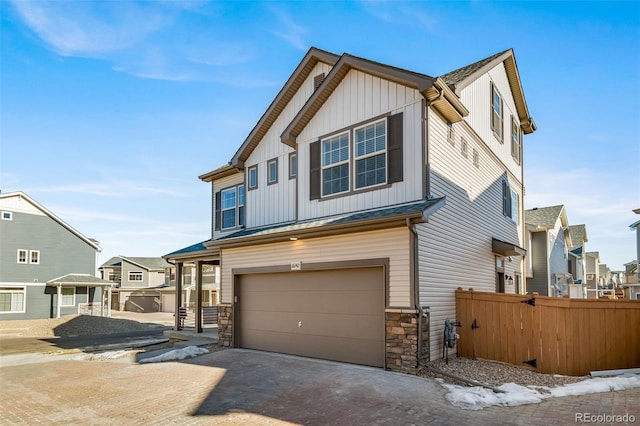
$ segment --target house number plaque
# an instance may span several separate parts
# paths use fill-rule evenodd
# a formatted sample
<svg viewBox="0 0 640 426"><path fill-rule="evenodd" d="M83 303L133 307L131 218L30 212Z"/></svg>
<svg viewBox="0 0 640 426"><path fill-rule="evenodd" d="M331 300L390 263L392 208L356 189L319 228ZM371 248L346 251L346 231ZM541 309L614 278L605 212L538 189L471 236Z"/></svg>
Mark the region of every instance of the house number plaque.
<svg viewBox="0 0 640 426"><path fill-rule="evenodd" d="M301 270L301 261L294 261L296 262L291 262L291 269L292 271Z"/></svg>

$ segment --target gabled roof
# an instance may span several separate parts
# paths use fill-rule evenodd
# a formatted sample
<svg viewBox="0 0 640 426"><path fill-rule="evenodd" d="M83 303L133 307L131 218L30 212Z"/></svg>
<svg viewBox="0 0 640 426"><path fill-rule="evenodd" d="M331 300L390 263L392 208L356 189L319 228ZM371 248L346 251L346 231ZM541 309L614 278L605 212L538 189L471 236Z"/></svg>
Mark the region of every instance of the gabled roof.
<svg viewBox="0 0 640 426"><path fill-rule="evenodd" d="M134 257L116 256L118 257L113 257L106 262L101 265L100 269L107 267L121 266L121 263L123 260L142 268L148 270L162 270L166 267L171 265L165 260L161 257Z"/></svg>
<svg viewBox="0 0 640 426"><path fill-rule="evenodd" d="M579 225L571 225L568 227L571 239L572 244L569 250L573 250L579 247L582 247L583 244L588 241L586 227L583 223Z"/></svg>
<svg viewBox="0 0 640 426"><path fill-rule="evenodd" d="M446 82L455 93L460 96L461 90L468 86L480 76L500 63L504 64L511 90L513 94L521 126L523 131L528 134L534 132L537 128L536 124L530 116L522 87L513 49L509 49L474 63L455 70L441 76L441 79Z"/></svg>
<svg viewBox="0 0 640 426"><path fill-rule="evenodd" d="M37 209L65 228L100 253L101 249L97 240L88 238L72 227L50 211L27 195L20 191L16 192L0 194L0 199L6 199L14 197L18 197L28 202Z"/></svg>
<svg viewBox="0 0 640 426"><path fill-rule="evenodd" d="M241 230L204 243L207 248L232 247L282 241L292 238L306 238L338 234L347 227L351 229L360 228L364 230L383 229L398 226L406 226L407 219L413 223L425 221L430 215L446 204L445 197L417 201L403 204L348 213L322 218L313 219L285 224L274 225Z"/></svg>
<svg viewBox="0 0 640 426"><path fill-rule="evenodd" d="M61 277L55 278L51 280L47 281L47 285L83 286L95 287L99 286L104 287L112 286L116 284L116 283L96 277L91 275L85 274L68 274Z"/></svg>
<svg viewBox="0 0 640 426"><path fill-rule="evenodd" d="M318 88L312 95L281 135L281 141L286 144L295 148L296 144L296 138L331 95L346 76L350 70L354 69L416 89L429 101L433 101L433 106L441 112L449 121L454 122L460 121L464 116L468 115L468 111L455 95L441 79L362 58L345 53L340 58Z"/></svg>
<svg viewBox="0 0 640 426"><path fill-rule="evenodd" d="M590 257L599 259L600 255L599 257L599 252L595 251L597 252L586 252L586 255Z"/></svg>
<svg viewBox="0 0 640 426"><path fill-rule="evenodd" d="M228 175L230 171L228 167L242 169L246 160L276 120L282 111L297 92L318 62L326 63L333 66L337 61L340 56L312 47L307 53L262 116L233 157L228 166L224 166L211 172L201 175L200 179L208 181Z"/></svg>
<svg viewBox="0 0 640 426"><path fill-rule="evenodd" d="M564 205L553 206L540 208L535 208L525 211L525 224L532 225L542 230L553 228L559 216L563 222L562 226L567 227L566 218L566 214L564 211Z"/></svg>

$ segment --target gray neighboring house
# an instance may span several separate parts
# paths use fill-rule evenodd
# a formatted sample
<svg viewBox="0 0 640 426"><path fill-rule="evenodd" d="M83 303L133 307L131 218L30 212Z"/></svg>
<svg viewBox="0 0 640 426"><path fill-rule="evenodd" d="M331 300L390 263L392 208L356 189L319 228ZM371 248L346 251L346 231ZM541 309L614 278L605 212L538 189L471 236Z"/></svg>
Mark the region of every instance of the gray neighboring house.
<svg viewBox="0 0 640 426"><path fill-rule="evenodd" d="M527 293L537 292L544 296L556 296L561 297L565 294L569 294L569 285L573 283L573 278L569 272L568 262L569 258L569 247L571 247L571 239L566 212L563 205L529 209L525 211L525 221L528 233L529 267L527 278Z"/></svg>
<svg viewBox="0 0 640 426"><path fill-rule="evenodd" d="M96 261L100 248L97 241L86 237L23 192L0 194L0 320L49 318L81 313L105 314L108 310L101 301L108 299L113 283L95 277Z"/></svg>
<svg viewBox="0 0 640 426"><path fill-rule="evenodd" d="M568 272L572 274L574 280L574 284L580 285L581 293L581 297L586 297L585 287L586 279L586 242L588 242L586 227L583 223L579 225L571 225L568 227L570 237L569 256Z"/></svg>
<svg viewBox="0 0 640 426"><path fill-rule="evenodd" d="M162 311L162 301L161 288L166 287L165 278L166 270L173 266L161 257L133 257L117 256L111 258L100 266L99 270L103 279L116 282L117 286L113 293L111 308L117 310L140 312L157 312Z"/></svg>

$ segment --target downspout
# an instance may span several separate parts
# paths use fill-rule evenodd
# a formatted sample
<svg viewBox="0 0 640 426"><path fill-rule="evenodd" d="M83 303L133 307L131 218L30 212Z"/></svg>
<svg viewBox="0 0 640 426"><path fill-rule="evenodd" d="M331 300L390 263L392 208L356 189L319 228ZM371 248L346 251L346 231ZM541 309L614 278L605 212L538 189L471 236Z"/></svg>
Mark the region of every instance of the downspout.
<svg viewBox="0 0 640 426"><path fill-rule="evenodd" d="M424 316L424 312L419 302L419 272L418 239L418 235L415 229L415 226L408 217L406 220L406 225L410 232L410 251L411 261L410 280L412 304L418 314L417 329L417 362L418 366L422 365L422 352L423 348L422 329L422 320Z"/></svg>

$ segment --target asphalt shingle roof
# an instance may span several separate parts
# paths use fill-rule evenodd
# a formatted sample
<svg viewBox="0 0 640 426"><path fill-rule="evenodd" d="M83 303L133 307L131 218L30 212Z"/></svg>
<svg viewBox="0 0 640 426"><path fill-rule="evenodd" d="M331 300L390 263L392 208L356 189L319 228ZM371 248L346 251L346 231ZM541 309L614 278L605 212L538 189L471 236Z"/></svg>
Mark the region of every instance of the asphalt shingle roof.
<svg viewBox="0 0 640 426"><path fill-rule="evenodd" d="M211 240L206 240L201 242L200 242L178 250L165 255L165 257L173 256L178 255L207 250L206 246L203 244Z"/></svg>
<svg viewBox="0 0 640 426"><path fill-rule="evenodd" d="M562 205L555 206L531 209L525 211L525 223L538 226L545 227L553 227L555 224L564 206Z"/></svg>
<svg viewBox="0 0 640 426"><path fill-rule="evenodd" d="M148 269L153 270L163 269L168 266L170 266L166 260L160 257L136 257L121 256L117 257L113 257L103 264L101 267L106 267L121 266L122 258L142 266Z"/></svg>
<svg viewBox="0 0 640 426"><path fill-rule="evenodd" d="M571 244L570 250L580 247L584 244L586 235L586 227L583 223L579 225L571 225L568 227L571 241L572 245Z"/></svg>
<svg viewBox="0 0 640 426"><path fill-rule="evenodd" d="M457 69L448 73L442 75L440 78L445 81L446 84L450 86L454 86L458 83L464 80L471 75L484 66L503 54L509 50L506 50L498 53L474 63Z"/></svg>
<svg viewBox="0 0 640 426"><path fill-rule="evenodd" d="M113 282L96 277L91 275L85 274L67 274L67 275L47 281L49 283L54 284L78 285L110 285L114 284Z"/></svg>

